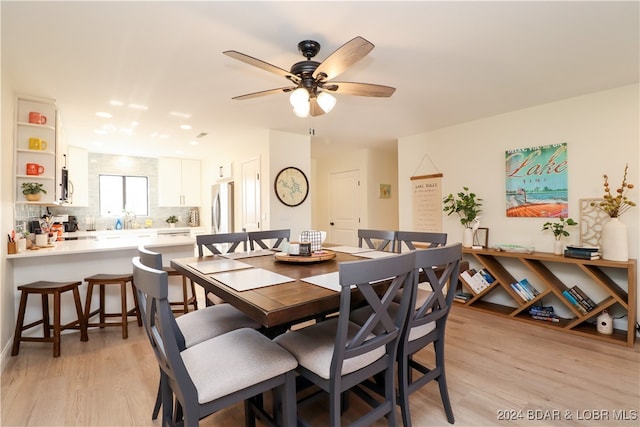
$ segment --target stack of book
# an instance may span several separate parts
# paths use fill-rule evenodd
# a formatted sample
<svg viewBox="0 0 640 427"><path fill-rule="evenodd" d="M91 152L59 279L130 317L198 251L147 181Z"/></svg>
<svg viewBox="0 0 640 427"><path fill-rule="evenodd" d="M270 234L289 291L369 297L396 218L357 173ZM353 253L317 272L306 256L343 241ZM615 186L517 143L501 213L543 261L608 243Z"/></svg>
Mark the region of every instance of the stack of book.
<svg viewBox="0 0 640 427"><path fill-rule="evenodd" d="M473 296L471 293L469 293L462 291L458 291L454 296L454 300L463 303L465 303L470 300Z"/></svg>
<svg viewBox="0 0 640 427"><path fill-rule="evenodd" d="M564 252L564 256L566 257L582 259L591 260L595 260L600 259L600 255L599 248L597 247L576 246L568 245Z"/></svg>
<svg viewBox="0 0 640 427"><path fill-rule="evenodd" d="M484 268L479 271L472 269L467 270L460 273L460 276L463 280L475 293L479 293L490 286L496 279Z"/></svg>
<svg viewBox="0 0 640 427"><path fill-rule="evenodd" d="M536 296L540 294L538 290L530 284L526 278L521 280L510 285L512 288L525 302L533 300Z"/></svg>
<svg viewBox="0 0 640 427"><path fill-rule="evenodd" d="M530 306L529 313L533 319L546 321L553 322L559 322L559 317L555 314L553 306Z"/></svg>
<svg viewBox="0 0 640 427"><path fill-rule="evenodd" d="M594 301L589 298L577 285L563 291L562 293L565 298L572 304L583 314L585 314L591 311L597 307Z"/></svg>

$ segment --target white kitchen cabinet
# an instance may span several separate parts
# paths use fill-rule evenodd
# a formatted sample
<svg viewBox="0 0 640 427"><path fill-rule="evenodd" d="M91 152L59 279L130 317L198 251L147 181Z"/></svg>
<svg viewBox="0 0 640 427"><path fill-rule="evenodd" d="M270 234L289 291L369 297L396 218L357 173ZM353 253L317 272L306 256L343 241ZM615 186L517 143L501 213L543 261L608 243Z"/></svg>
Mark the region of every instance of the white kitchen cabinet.
<svg viewBox="0 0 640 427"><path fill-rule="evenodd" d="M71 206L85 207L89 206L88 168L88 150L73 146L67 146L67 167L69 174L69 202Z"/></svg>
<svg viewBox="0 0 640 427"><path fill-rule="evenodd" d="M200 206L200 161L196 160L169 158L160 158L158 161L158 205L165 207L187 206L192 207Z"/></svg>
<svg viewBox="0 0 640 427"><path fill-rule="evenodd" d="M16 101L16 110L14 139L15 191L15 202L21 204L53 204L56 200L58 184L56 157L57 139L56 127L57 121L57 109L54 99L21 96L17 96ZM33 182L41 184L46 194L41 193L39 201L28 201L22 191L22 183ZM29 118L34 112L46 118L47 121L35 122ZM32 165L38 172L28 170L28 164Z"/></svg>

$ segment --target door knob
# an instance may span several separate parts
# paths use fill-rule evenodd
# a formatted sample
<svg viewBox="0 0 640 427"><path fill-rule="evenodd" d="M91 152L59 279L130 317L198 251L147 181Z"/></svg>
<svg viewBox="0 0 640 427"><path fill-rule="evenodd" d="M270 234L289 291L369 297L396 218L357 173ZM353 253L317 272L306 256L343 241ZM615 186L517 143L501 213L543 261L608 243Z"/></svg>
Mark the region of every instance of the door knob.
<svg viewBox="0 0 640 427"><path fill-rule="evenodd" d="M334 226L334 222L330 222L330 225L333 226Z"/></svg>

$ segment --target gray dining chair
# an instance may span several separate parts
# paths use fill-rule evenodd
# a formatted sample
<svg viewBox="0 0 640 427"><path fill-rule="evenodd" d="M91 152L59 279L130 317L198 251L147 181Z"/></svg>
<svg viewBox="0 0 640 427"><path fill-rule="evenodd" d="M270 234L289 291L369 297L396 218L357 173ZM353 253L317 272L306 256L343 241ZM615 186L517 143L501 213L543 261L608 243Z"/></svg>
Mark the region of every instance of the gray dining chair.
<svg viewBox="0 0 640 427"><path fill-rule="evenodd" d="M396 244L396 231L386 230L358 229L358 246L379 251L384 251L389 247L390 252L396 252L395 246Z"/></svg>
<svg viewBox="0 0 640 427"><path fill-rule="evenodd" d="M396 425L395 401L396 397L394 384L396 352L401 331L410 303L411 292L405 292L406 298L392 313L393 298L400 289L414 286L413 273L415 266L415 252L381 258L339 263L340 305L338 316L300 329L287 332L275 338L276 342L293 354L298 361L297 373L329 394L329 426L339 426L341 421L341 396L351 389L373 408L350 425L355 426L368 426L378 419L387 417L390 425ZM363 390L354 387L368 378L379 374L387 380L382 402L365 395ZM362 325L349 321L352 303L361 303L370 311ZM376 286L386 286L386 290L379 297Z"/></svg>
<svg viewBox="0 0 640 427"><path fill-rule="evenodd" d="M178 347L182 350L193 346L209 339L240 328L260 329L261 325L251 319L239 310L229 304L219 304L181 315L176 318L176 328L175 332L178 342ZM151 251L140 245L138 249L138 255L141 263L146 266L158 270L163 270L162 254ZM157 418L161 405L161 386L160 383L152 416L153 420Z"/></svg>
<svg viewBox="0 0 640 427"><path fill-rule="evenodd" d="M405 247L409 250L416 250L414 243L421 243L428 248L443 246L445 246L447 242L447 233L428 232L410 231L397 231L396 237L397 239L397 250L399 253L403 252L403 247Z"/></svg>
<svg viewBox="0 0 640 427"><path fill-rule="evenodd" d="M225 253L234 253L241 243L244 251L247 251L248 232L243 232L196 235L196 244L199 256L201 257L205 256L205 248L214 255L221 255ZM214 304L218 304L224 302L206 289L204 290L205 298L205 305L210 306Z"/></svg>
<svg viewBox="0 0 640 427"><path fill-rule="evenodd" d="M217 255L235 252L241 242L243 245L242 247L245 252L247 249L247 244L248 236L247 232L235 232L233 233L225 233L201 235L196 235L196 242L198 253L200 257L204 256L204 248L208 249L212 254ZM221 250L222 247L226 247L226 249Z"/></svg>
<svg viewBox="0 0 640 427"><path fill-rule="evenodd" d="M462 245L459 243L454 245L416 251L416 275L424 275L433 289L427 299L415 310L409 312L398 350L398 368L399 402L400 403L404 427L411 427L409 395L433 380L437 381L443 406L449 423L454 424L454 417L449 397L445 371L445 339L446 323L458 284L462 254ZM435 361L432 365L414 359L412 356L432 343L435 354ZM417 285L412 291L412 305L416 305Z"/></svg>
<svg viewBox="0 0 640 427"><path fill-rule="evenodd" d="M284 240L289 241L291 230L289 229L281 229L279 230L273 230L251 231L248 232L248 237L250 248L250 250L256 250L255 245L256 245L263 249L278 249ZM268 244L264 241L270 242L272 244Z"/></svg>
<svg viewBox="0 0 640 427"><path fill-rule="evenodd" d="M186 349L181 349L178 327L168 300L168 277L166 272L145 266L137 256L132 260L134 280L140 300L144 326L161 370L162 426L183 425L187 427L197 426L201 419L219 410L244 400L245 410L245 425L250 426L255 425L256 416L288 427L296 427L295 375L296 359L285 350L254 329L247 328L237 329L207 340ZM274 389L275 410L271 415L263 409L261 394Z"/></svg>

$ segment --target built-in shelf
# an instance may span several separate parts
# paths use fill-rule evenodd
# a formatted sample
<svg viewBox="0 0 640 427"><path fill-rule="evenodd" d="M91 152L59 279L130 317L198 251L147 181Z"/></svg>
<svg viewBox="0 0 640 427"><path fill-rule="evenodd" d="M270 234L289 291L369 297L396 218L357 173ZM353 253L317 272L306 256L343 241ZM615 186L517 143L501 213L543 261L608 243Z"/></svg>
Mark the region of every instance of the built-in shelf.
<svg viewBox="0 0 640 427"><path fill-rule="evenodd" d="M461 278L460 282L465 292L473 294L472 298L465 302L456 301L457 305L494 314L535 325L629 347L633 347L635 340L636 312L636 289L637 263L635 259L624 262L601 260L583 260L542 252L525 253L497 251L490 249L463 249L464 256L471 259L470 265L486 269L496 280L488 287L477 293ZM605 293L606 297L596 302L598 307L584 314L563 296L562 292L570 288L554 272L560 265L567 266L584 277ZM505 265L507 260L516 260L530 272L545 289L537 289L541 293L529 301L525 301L509 286L517 281ZM626 316L627 330L615 330L611 336L598 333L595 323L596 317L606 309L624 310ZM572 316L561 317L558 322L549 322L532 319L528 312L529 307L536 305L547 305L552 298L555 304L560 303L570 312ZM500 290L505 293L513 304L509 305L486 301L484 298ZM611 278L614 273L622 273L626 278L626 289Z"/></svg>

